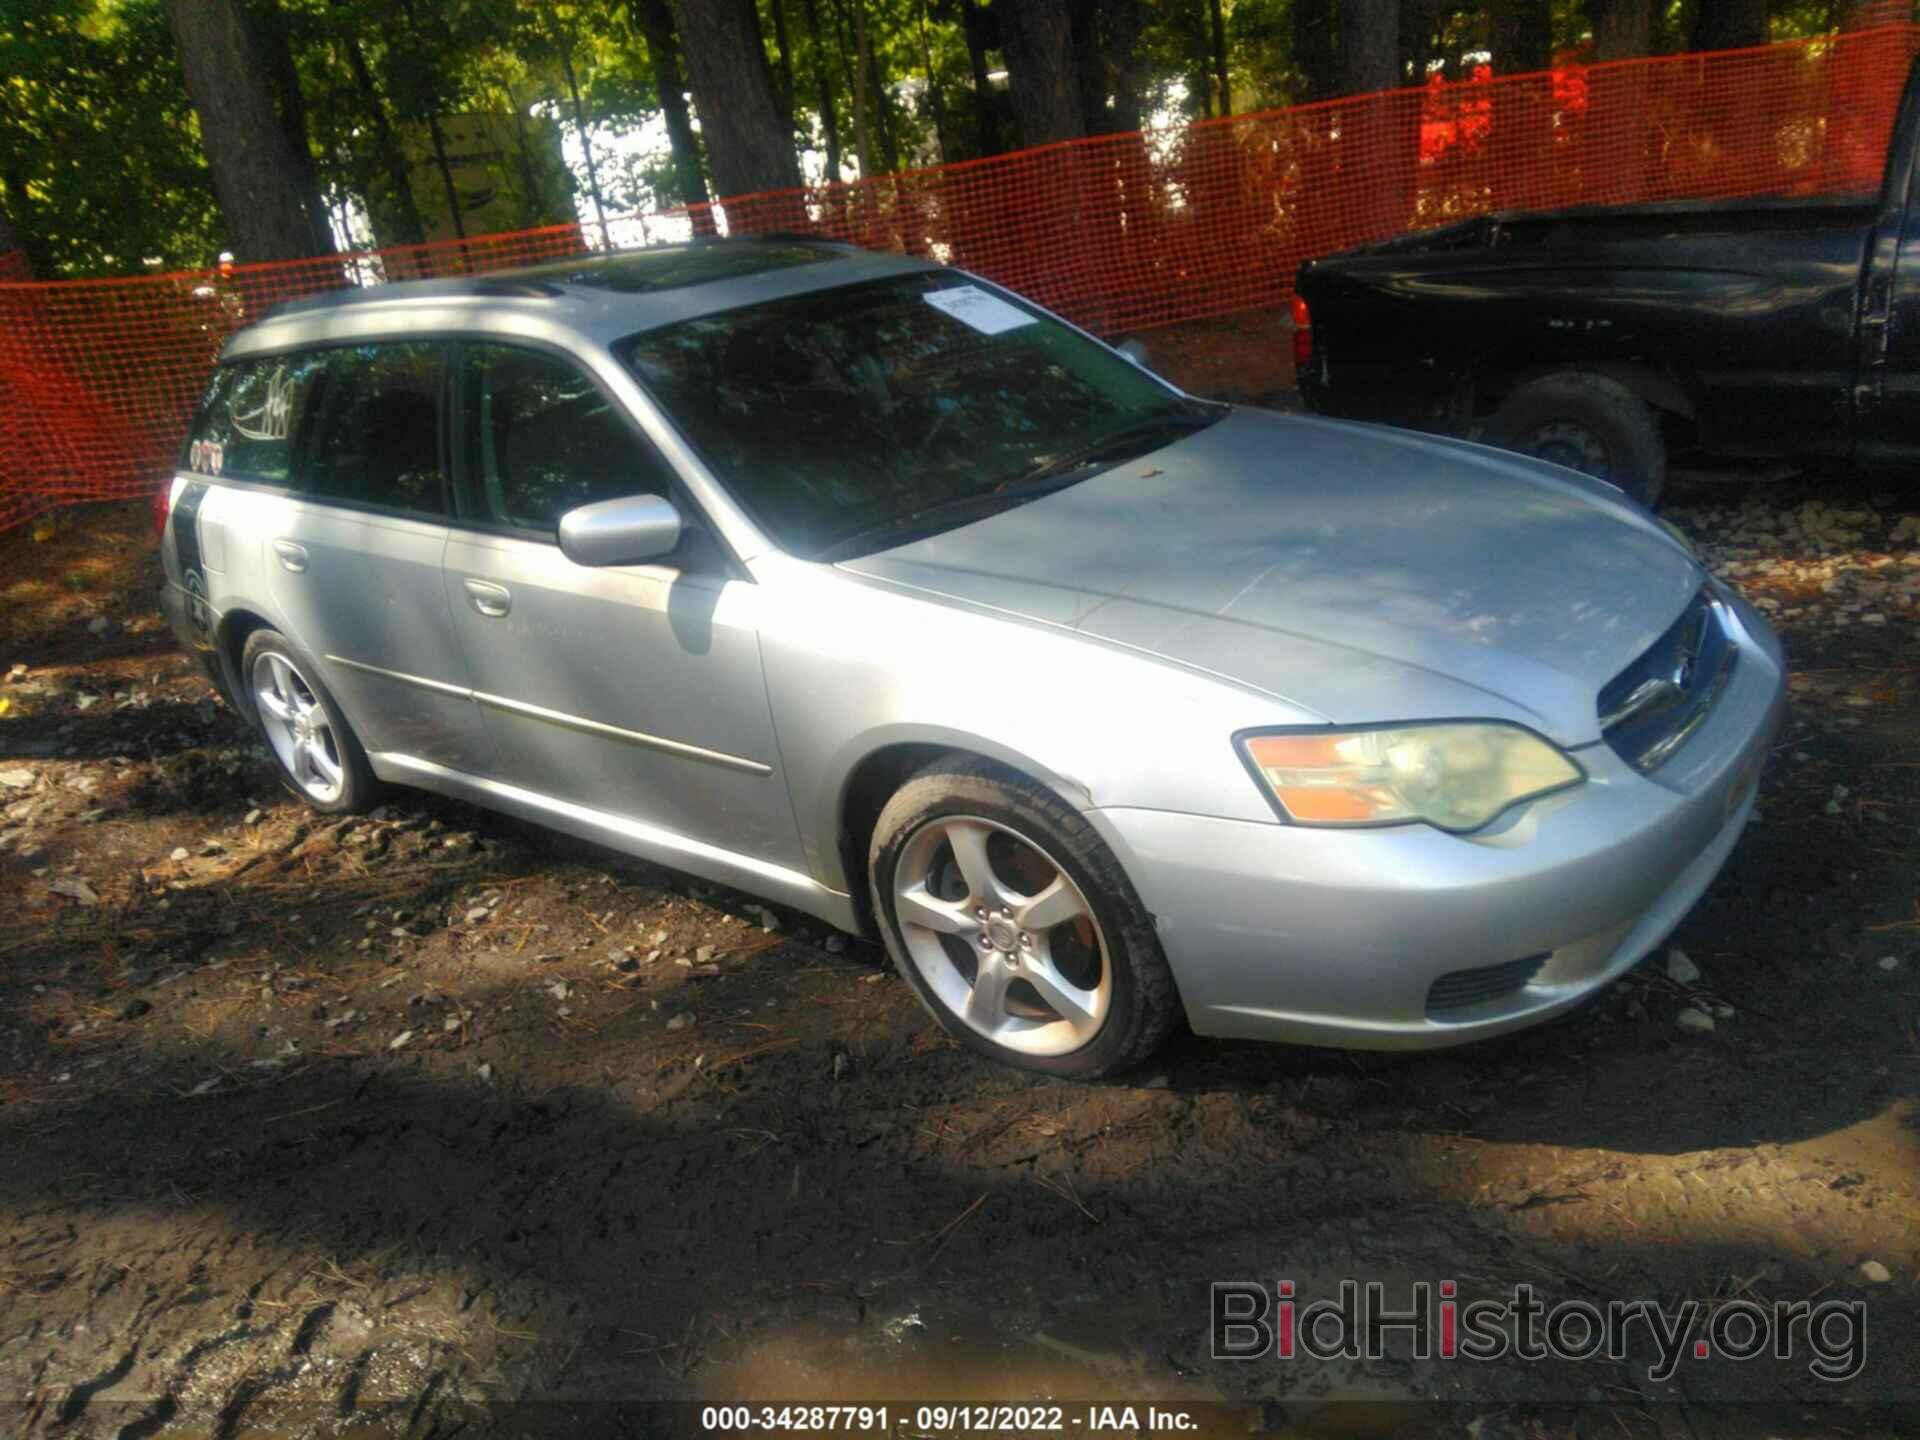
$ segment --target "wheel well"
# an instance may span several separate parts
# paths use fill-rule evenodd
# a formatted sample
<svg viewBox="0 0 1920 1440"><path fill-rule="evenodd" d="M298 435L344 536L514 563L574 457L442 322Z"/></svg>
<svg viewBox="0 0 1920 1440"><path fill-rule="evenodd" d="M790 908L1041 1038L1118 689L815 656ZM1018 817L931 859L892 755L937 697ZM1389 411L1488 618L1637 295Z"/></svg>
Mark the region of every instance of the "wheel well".
<svg viewBox="0 0 1920 1440"><path fill-rule="evenodd" d="M224 665L231 690L236 697L244 695L246 687L241 672L241 662L248 639L257 630L270 627L269 622L258 614L243 610L231 610L222 617L216 641L216 651Z"/></svg>
<svg viewBox="0 0 1920 1440"><path fill-rule="evenodd" d="M1697 413L1694 399L1681 379L1670 372L1648 363L1629 360L1583 359L1547 360L1536 357L1505 357L1482 369L1474 381L1472 411L1477 420L1491 415L1509 395L1526 384L1547 375L1564 372L1583 372L1605 376L1626 387L1656 412L1663 422L1679 421L1691 422Z"/></svg>
<svg viewBox="0 0 1920 1440"><path fill-rule="evenodd" d="M867 873L868 856L879 815L900 786L931 762L945 757L986 762L1050 792L1057 789L1030 772L984 753L953 744L901 743L881 747L862 759L851 773L843 793L839 837L842 869L862 935L877 940L880 934L872 912Z"/></svg>
<svg viewBox="0 0 1920 1440"><path fill-rule="evenodd" d="M840 831L840 843L843 871L862 934L871 939L879 937L867 884L867 858L878 817L893 793L913 774L940 756L961 753L948 746L929 744L898 744L883 747L862 759L849 778L843 795Z"/></svg>

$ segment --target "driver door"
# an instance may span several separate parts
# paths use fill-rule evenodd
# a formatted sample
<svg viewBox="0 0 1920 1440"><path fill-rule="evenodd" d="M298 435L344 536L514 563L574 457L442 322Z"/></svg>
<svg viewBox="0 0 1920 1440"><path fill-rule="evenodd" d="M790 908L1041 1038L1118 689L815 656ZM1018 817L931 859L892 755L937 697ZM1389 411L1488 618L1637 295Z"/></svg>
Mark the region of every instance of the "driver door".
<svg viewBox="0 0 1920 1440"><path fill-rule="evenodd" d="M758 634L759 592L705 532L668 466L610 396L570 359L526 346L471 342L461 345L456 363L456 456L461 515L445 550L444 580L481 713L498 753L495 777L526 791L771 863L798 866L799 845L764 686ZM642 492L666 495L680 508L688 530L679 550L657 562L625 567L580 567L561 553L556 539L559 517L580 505Z"/></svg>

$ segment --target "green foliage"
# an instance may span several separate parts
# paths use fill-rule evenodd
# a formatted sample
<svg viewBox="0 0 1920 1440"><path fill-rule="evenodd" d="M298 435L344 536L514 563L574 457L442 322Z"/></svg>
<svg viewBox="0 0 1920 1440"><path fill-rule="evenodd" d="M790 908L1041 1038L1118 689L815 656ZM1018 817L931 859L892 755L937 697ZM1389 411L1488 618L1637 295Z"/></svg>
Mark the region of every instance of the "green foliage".
<svg viewBox="0 0 1920 1440"><path fill-rule="evenodd" d="M580 190L596 182L608 214L678 203L669 157L614 141L656 121L662 99L633 0L249 0L261 36L290 54L317 178L336 214L369 212L379 239L410 238L432 224L434 169L418 167L421 135L453 115L497 116L488 133L527 136L522 154L532 156L541 117L597 136L595 174L571 177ZM171 40L164 0L7 0L0 8L0 204L41 276L86 276L210 264L220 252L223 231ZM857 35L862 14L871 55L865 117L875 169L969 159L1012 140L1004 88L976 94L966 18L971 6L990 35L993 9L978 0L756 0L768 67L801 149L825 150L828 127L820 110L824 79L844 175L857 174L855 96L862 89ZM1215 102L1210 0L1074 0L1095 53L1086 100L1090 129L1113 128L1117 115L1200 116ZM1298 53L1300 4L1337 14L1333 0L1222 0L1233 103L1240 112L1294 103L1334 84ZM1410 82L1438 62L1453 75L1487 45L1486 5L1465 0L1403 0L1402 64ZM536 175L530 163L519 186L503 186L514 223L538 223L569 208L566 178ZM1819 33L1842 23L1842 0L1772 0L1775 39ZM1652 0L1652 45L1659 52L1685 48L1701 0ZM1588 36L1587 0L1538 0L1550 6L1555 53L1579 53ZM1130 58L1124 51L1128 15L1138 28ZM983 56L990 71L1004 64L996 49Z"/></svg>
<svg viewBox="0 0 1920 1440"><path fill-rule="evenodd" d="M157 263L163 268L205 265L217 259L223 233L161 0L10 0L0 11L0 202L39 276L121 275Z"/></svg>

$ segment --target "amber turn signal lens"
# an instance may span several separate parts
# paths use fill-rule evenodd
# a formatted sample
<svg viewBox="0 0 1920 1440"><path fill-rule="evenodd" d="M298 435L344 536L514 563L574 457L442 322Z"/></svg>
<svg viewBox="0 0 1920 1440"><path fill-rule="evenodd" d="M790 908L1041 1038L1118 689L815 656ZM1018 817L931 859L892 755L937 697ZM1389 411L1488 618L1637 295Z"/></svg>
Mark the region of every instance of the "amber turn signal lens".
<svg viewBox="0 0 1920 1440"><path fill-rule="evenodd" d="M1576 762L1549 742L1521 726L1497 721L1424 722L1349 731L1250 734L1240 737L1243 754L1287 819L1297 824L1336 826L1422 822L1459 834L1482 827L1518 803L1582 782L1586 775Z"/></svg>

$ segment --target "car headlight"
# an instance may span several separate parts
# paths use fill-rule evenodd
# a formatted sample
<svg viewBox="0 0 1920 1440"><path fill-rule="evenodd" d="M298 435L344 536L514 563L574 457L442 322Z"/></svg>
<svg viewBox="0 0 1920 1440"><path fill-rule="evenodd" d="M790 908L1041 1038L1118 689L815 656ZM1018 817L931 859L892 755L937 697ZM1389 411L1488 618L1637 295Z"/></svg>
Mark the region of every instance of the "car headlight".
<svg viewBox="0 0 1920 1440"><path fill-rule="evenodd" d="M1249 731L1235 737L1243 756L1286 819L1309 826L1359 826L1422 822L1456 833L1480 828L1517 803L1581 783L1586 774L1566 753L1527 729L1503 721L1417 723L1355 730Z"/></svg>

